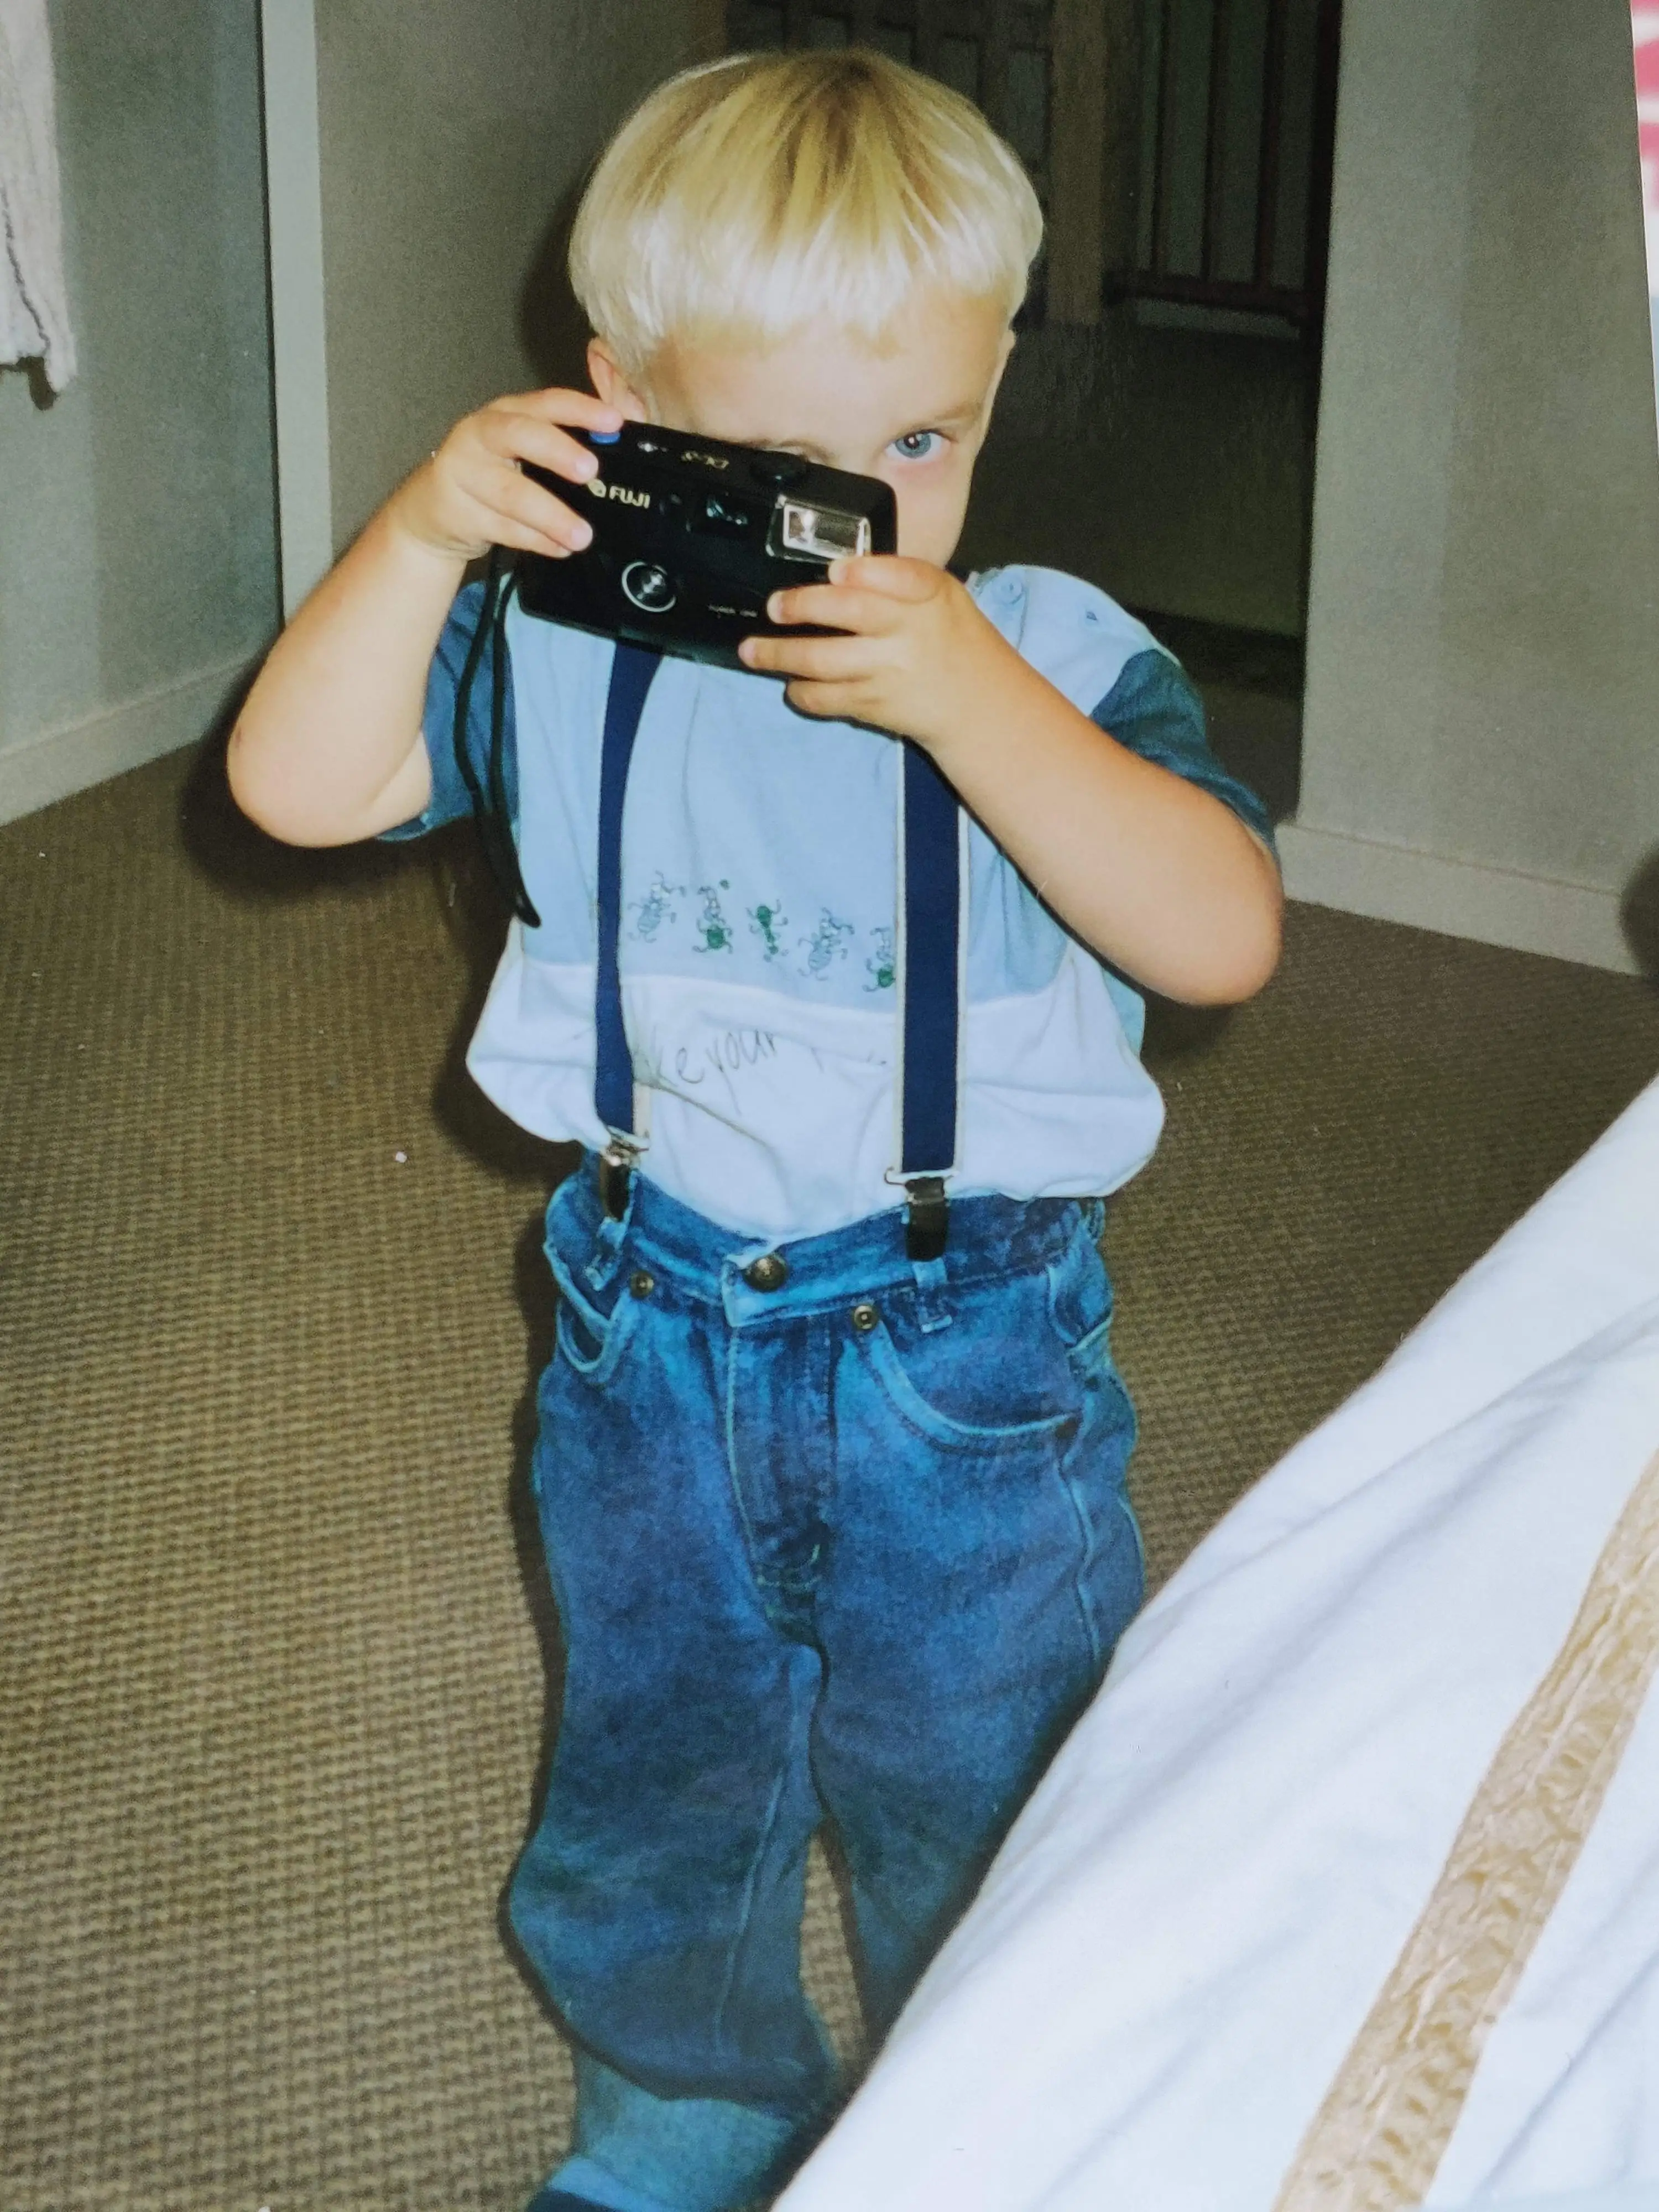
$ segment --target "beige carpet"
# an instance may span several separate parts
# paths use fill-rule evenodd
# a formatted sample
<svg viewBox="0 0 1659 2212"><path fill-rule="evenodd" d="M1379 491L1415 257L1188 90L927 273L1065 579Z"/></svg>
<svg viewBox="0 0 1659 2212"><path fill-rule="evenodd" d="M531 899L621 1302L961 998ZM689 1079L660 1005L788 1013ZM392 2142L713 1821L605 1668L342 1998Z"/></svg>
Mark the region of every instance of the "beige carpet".
<svg viewBox="0 0 1659 2212"><path fill-rule="evenodd" d="M534 1222L559 1157L515 1134L470 1091L458 1058L489 965L488 908L465 835L404 855L281 854L231 818L211 768L170 760L0 832L0 2212L514 2212L559 2150L569 2100L563 2052L502 1942L498 1900L539 1784L555 1644L523 1506L526 1407L550 1319ZM1304 910L1273 991L1229 1020L1163 1015L1152 1048L1172 1111L1161 1161L1115 1209L1108 1242L1123 1299L1118 1350L1145 1416L1136 1492L1162 1575L1253 1476L1368 1372L1446 1285L1659 1068L1659 1000L1638 982ZM818 1882L807 1937L810 1972L844 2036L854 2027L829 1887Z"/></svg>

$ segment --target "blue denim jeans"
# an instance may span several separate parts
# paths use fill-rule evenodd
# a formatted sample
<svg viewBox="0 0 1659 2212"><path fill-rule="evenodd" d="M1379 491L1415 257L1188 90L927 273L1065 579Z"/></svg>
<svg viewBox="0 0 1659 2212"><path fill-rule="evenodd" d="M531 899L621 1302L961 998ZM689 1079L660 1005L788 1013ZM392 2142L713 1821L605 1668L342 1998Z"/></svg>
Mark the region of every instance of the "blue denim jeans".
<svg viewBox="0 0 1659 2212"><path fill-rule="evenodd" d="M512 1925L580 2048L576 2158L556 2179L609 2203L707 2212L748 2202L803 2152L836 2101L836 2064L800 1982L799 1942L806 1845L821 1822L834 1824L850 1882L862 1999L872 2033L886 2030L1061 1736L1092 1692L1143 1591L1140 1544L1123 1488L1134 1416L1108 1352L1110 1300L1095 1203L979 1197L954 1200L943 1261L908 1260L901 1209L770 1249L705 1220L636 1174L624 1219L605 1213L591 1160L555 1194L546 1245L561 1292L556 1354L541 1382L533 1484L568 1654L561 1725L544 1809L510 1888Z"/></svg>

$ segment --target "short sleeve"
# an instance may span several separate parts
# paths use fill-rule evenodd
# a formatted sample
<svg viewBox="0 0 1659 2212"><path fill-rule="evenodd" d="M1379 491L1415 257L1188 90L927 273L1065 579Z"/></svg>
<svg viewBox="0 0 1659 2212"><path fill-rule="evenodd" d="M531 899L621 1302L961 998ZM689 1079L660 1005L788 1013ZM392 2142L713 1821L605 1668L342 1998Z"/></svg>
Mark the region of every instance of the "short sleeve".
<svg viewBox="0 0 1659 2212"><path fill-rule="evenodd" d="M1271 851L1275 849L1270 816L1259 797L1224 768L1208 744L1204 707L1198 691L1178 663L1161 648L1151 647L1132 654L1106 695L1092 710L1091 719L1130 750L1206 791L1223 802Z"/></svg>
<svg viewBox="0 0 1659 2212"><path fill-rule="evenodd" d="M422 732L431 772L431 794L425 810L410 820L380 834L386 841L395 842L415 838L473 812L472 800L456 753L454 720L463 672L483 610L483 584L465 585L453 601L429 667L422 715ZM486 647L477 666L470 696L465 742L466 756L479 788L488 793L493 689L492 656ZM502 776L509 817L516 827L518 811L518 776L510 659L504 656Z"/></svg>

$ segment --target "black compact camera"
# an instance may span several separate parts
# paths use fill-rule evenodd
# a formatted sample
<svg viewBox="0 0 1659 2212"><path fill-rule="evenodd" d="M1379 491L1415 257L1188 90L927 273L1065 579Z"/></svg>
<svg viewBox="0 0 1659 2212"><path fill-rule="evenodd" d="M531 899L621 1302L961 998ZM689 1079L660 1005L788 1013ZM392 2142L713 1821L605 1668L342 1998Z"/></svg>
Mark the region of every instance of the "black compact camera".
<svg viewBox="0 0 1659 2212"><path fill-rule="evenodd" d="M703 661L739 667L736 647L746 636L825 634L815 627L776 625L766 616L767 598L777 589L823 580L836 557L896 550L897 515L892 489L878 480L819 465L795 453L743 447L629 421L617 434L571 432L592 447L600 466L584 486L526 463L524 471L589 520L594 534L590 546L564 559L522 553L518 559L518 597L529 614Z"/></svg>

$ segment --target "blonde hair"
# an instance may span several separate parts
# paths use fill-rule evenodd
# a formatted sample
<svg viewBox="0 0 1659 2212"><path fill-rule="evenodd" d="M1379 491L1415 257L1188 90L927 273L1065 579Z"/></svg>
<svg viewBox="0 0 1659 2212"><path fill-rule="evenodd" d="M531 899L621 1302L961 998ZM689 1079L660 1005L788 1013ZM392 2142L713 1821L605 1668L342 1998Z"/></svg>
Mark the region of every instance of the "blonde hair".
<svg viewBox="0 0 1659 2212"><path fill-rule="evenodd" d="M683 72L651 93L610 144L586 188L573 231L569 269L577 297L626 374L637 380L667 338L769 348L823 315L878 347L896 331L917 290L934 286L997 301L1010 319L1022 301L1042 230L1036 196L1017 158L967 99L879 52L858 47L737 57Z"/></svg>

